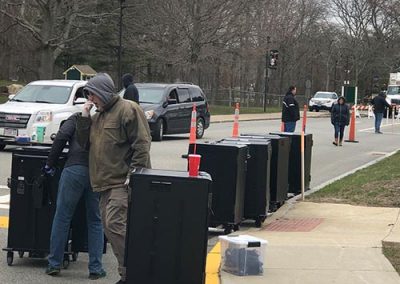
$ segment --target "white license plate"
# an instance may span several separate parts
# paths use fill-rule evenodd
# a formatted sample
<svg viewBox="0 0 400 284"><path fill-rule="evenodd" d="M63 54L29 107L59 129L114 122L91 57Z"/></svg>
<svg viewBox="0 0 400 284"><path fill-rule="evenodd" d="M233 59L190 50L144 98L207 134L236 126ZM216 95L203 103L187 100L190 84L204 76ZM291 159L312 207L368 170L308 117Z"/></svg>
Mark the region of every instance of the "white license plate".
<svg viewBox="0 0 400 284"><path fill-rule="evenodd" d="M18 129L10 128L5 128L4 131L4 135L7 136L17 136L18 134Z"/></svg>

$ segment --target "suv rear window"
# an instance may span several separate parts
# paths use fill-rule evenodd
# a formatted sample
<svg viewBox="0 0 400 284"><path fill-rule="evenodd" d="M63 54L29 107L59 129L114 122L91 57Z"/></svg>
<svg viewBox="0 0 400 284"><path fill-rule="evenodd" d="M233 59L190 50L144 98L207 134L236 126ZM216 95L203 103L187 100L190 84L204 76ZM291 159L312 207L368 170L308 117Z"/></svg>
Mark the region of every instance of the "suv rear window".
<svg viewBox="0 0 400 284"><path fill-rule="evenodd" d="M191 102L191 101L188 89L178 88L177 87L177 91L180 104L181 103Z"/></svg>
<svg viewBox="0 0 400 284"><path fill-rule="evenodd" d="M204 98L200 90L201 89L195 88L190 88L190 92L192 99L193 102L204 101Z"/></svg>

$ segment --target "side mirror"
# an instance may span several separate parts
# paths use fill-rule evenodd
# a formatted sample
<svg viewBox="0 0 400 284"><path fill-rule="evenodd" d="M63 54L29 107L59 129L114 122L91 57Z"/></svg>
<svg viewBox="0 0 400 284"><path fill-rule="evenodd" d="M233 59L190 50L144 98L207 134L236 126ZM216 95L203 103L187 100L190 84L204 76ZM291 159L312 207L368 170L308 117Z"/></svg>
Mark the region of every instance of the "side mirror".
<svg viewBox="0 0 400 284"><path fill-rule="evenodd" d="M12 100L15 96L15 94L10 94L8 97L9 100Z"/></svg>
<svg viewBox="0 0 400 284"><path fill-rule="evenodd" d="M175 99L168 99L168 104L177 104L177 100Z"/></svg>
<svg viewBox="0 0 400 284"><path fill-rule="evenodd" d="M87 99L83 98L78 98L72 103L75 105L81 104L85 104L87 101Z"/></svg>
<svg viewBox="0 0 400 284"><path fill-rule="evenodd" d="M168 101L164 101L162 104L162 107L165 108L168 106L169 102Z"/></svg>

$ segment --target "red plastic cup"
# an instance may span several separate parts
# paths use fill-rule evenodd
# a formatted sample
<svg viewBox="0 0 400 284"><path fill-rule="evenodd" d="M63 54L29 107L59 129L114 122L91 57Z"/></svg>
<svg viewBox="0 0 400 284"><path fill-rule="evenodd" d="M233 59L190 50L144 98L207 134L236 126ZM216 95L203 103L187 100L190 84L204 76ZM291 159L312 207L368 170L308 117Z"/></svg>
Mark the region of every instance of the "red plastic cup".
<svg viewBox="0 0 400 284"><path fill-rule="evenodd" d="M198 176L199 174L199 169L201 157L201 155L195 154L190 154L188 155L189 171L189 176L194 177Z"/></svg>

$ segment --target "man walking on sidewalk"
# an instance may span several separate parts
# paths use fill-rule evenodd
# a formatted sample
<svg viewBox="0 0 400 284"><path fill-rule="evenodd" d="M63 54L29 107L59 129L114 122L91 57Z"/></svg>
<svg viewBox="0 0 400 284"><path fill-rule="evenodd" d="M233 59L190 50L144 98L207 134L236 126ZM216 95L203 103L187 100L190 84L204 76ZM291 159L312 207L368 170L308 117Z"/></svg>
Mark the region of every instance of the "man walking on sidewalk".
<svg viewBox="0 0 400 284"><path fill-rule="evenodd" d="M379 94L379 95L373 98L371 102L373 108L375 119L375 133L379 134L383 134L380 130L381 123L383 118L383 114L385 110L385 107L390 108L390 106L387 102L386 99L386 95L383 89Z"/></svg>
<svg viewBox="0 0 400 284"><path fill-rule="evenodd" d="M137 168L150 168L150 149L151 139L149 126L145 116L139 105L131 101L125 100L114 94L114 84L109 74L98 74L87 82L84 92L89 101L84 105L82 114L77 121L77 131L79 143L89 148L89 168L91 185L94 191L100 192L100 210L105 233L108 240L118 261L118 271L121 277L119 284L126 283L126 269L124 265L125 242L127 218L129 181L131 173ZM94 103L98 111L90 117L90 110Z"/></svg>
<svg viewBox="0 0 400 284"><path fill-rule="evenodd" d="M295 98L296 92L297 91L295 86L290 86L288 91L285 96L283 100L282 107L282 121L284 124L284 131L287 132L294 132L296 127L296 123L300 118L299 106L298 103Z"/></svg>

